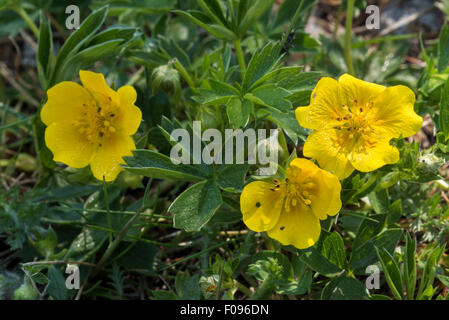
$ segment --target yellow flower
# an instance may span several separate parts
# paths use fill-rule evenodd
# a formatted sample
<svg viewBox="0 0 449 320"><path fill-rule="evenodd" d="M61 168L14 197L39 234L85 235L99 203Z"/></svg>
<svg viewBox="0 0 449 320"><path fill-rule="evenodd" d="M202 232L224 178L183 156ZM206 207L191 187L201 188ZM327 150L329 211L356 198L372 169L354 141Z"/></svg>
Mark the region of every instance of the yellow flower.
<svg viewBox="0 0 449 320"><path fill-rule="evenodd" d="M120 164L124 164L122 157L132 155L131 151L135 149L135 145L131 137L137 130L141 122L142 115L140 109L134 105L136 98L136 90L131 86L124 86L115 91L107 85L102 74L86 71L80 71L80 78L83 86L71 81L63 81L47 91L48 100L41 112L41 119L47 126L45 133L45 142L54 155L54 161L62 162L73 168L81 168L90 164L93 175L100 180L113 181L122 169Z"/></svg>
<svg viewBox="0 0 449 320"><path fill-rule="evenodd" d="M304 146L304 156L316 159L321 167L335 174L341 179L348 177L355 169L362 172L370 172L388 164L396 163L399 159L399 151L388 143L393 138L412 136L420 130L423 119L414 112L415 95L410 88L401 85L386 87L357 79L345 73L337 81L331 78L325 77L320 80L312 93L310 105L306 107L297 107L296 112L296 117L301 126L314 130L307 139Z"/></svg>
<svg viewBox="0 0 449 320"><path fill-rule="evenodd" d="M338 213L342 206L340 198L341 186L339 179L334 175L321 169L311 161L303 158L297 158L292 161L287 169L287 178L281 182L274 179L273 183L258 181L249 183L243 190L240 200L240 205L244 223L250 229L257 232L266 231L268 235L285 245L292 245L300 249L304 249L314 245L318 239L321 231L320 220L326 219L328 215L334 215Z"/></svg>

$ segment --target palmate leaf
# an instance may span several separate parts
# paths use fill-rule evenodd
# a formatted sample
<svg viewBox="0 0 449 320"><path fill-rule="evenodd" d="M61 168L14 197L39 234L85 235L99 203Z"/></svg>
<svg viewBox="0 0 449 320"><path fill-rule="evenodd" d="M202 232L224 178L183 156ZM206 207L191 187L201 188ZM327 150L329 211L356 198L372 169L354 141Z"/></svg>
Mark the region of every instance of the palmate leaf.
<svg viewBox="0 0 449 320"><path fill-rule="evenodd" d="M280 53L280 49L279 44L269 43L260 50L255 53L252 57L249 63L243 79L243 91L247 93L254 83L261 78L270 71L272 70L275 65L279 62L281 58Z"/></svg>
<svg viewBox="0 0 449 320"><path fill-rule="evenodd" d="M256 88L252 92L245 95L245 98L263 106L270 108L276 109L282 112L287 112L293 107L290 101L285 98L291 94L291 93L283 88L280 87L274 84L268 84Z"/></svg>

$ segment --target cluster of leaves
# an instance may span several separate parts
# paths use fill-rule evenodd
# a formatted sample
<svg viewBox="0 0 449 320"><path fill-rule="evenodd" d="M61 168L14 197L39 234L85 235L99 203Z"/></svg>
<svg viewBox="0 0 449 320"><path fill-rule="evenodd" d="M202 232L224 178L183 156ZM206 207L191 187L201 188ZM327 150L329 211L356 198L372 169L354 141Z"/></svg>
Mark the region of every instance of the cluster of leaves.
<svg viewBox="0 0 449 320"><path fill-rule="evenodd" d="M445 252L449 232L447 204L436 188L448 189L438 170L448 155L449 119L449 27L443 27L436 47L425 48L421 40L425 68L403 63L410 35L373 38L366 42L354 37L353 46L354 65L357 77L390 85L405 84L418 92L416 111L422 116L429 114L435 126L436 144L422 151L418 142L406 143L402 138L394 142L400 151L401 160L371 173L354 173L342 183L342 210L339 215L322 222L322 233L317 245L305 251L283 246L261 234L248 231L241 221L239 194L246 183L255 179L256 165L173 164L169 156L174 142L170 132L183 127L194 137L193 119L202 121L202 129L278 129L280 174L306 139L309 131L299 126L294 115L295 107L308 104L312 89L318 78L325 75L336 77L346 71L342 37L313 39L304 29L316 0L285 0L277 7L274 0L232 0L166 1L148 0L132 2L95 0L80 6L84 16L80 28L66 37L57 26L64 25L64 7L36 1L0 2L0 17L6 18L0 34L16 35L25 25L21 18L23 10L40 23L35 76L28 76L29 81L43 92L60 81L73 80L79 69L88 68L104 73L112 88L131 83L136 89L144 120L135 137L137 148L126 160L125 170L113 184L107 185L93 179L89 170L65 168L53 162L51 153L45 145L44 126L39 117L39 108L20 111L23 96L9 89L1 103L0 141L6 143L0 147L30 156L34 161L18 164L18 156L7 160L8 169L0 173L17 177L20 171L39 172L39 179L30 191L8 186L0 195L0 239L6 239L0 248L0 297L21 299L32 298L73 299L78 293L65 287L65 268L68 263L80 266L82 297L88 299L105 298L116 299L148 297L152 299L267 299L274 295L313 299L447 299L449 261ZM369 266L382 268L381 289L368 291L365 285ZM46 97L29 89L28 94L42 105ZM189 149L187 153L193 163L195 154ZM11 9L20 15L10 15ZM366 50L374 45L378 50ZM19 101L19 107L9 106Z"/></svg>

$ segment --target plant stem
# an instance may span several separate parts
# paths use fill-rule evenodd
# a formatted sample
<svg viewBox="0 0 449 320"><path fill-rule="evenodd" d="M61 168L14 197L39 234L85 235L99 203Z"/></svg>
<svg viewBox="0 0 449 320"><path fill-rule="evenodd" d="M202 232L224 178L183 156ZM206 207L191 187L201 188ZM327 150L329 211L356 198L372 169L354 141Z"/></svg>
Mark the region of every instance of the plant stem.
<svg viewBox="0 0 449 320"><path fill-rule="evenodd" d="M108 228L110 230L112 230L112 225L110 212L109 207L108 195L106 183L104 177L103 178L103 188L106 205L107 216ZM113 238L112 232L109 232L109 244L111 245Z"/></svg>
<svg viewBox="0 0 449 320"><path fill-rule="evenodd" d="M242 77L245 71L246 73L246 68L245 64L244 57L241 45L240 39L236 39L234 43L235 48L238 61L242 75Z"/></svg>
<svg viewBox="0 0 449 320"><path fill-rule="evenodd" d="M337 35L338 30L340 23L340 21L343 9L343 2L342 2L339 7L337 13L335 24L333 32L333 40L335 40Z"/></svg>
<svg viewBox="0 0 449 320"><path fill-rule="evenodd" d="M272 282L270 278L264 280L260 286L256 291L249 299L250 300L265 300L270 298L274 290Z"/></svg>
<svg viewBox="0 0 449 320"><path fill-rule="evenodd" d="M112 243L110 243L108 247L98 263L96 267L93 272L93 276L95 276L102 268L105 264L106 262L118 246L123 238L125 237L128 230L134 223L140 215L141 211L142 210L138 210L135 214L127 223L122 229L118 236L116 237Z"/></svg>
<svg viewBox="0 0 449 320"><path fill-rule="evenodd" d="M355 75L352 61L351 50L351 41L352 21L353 17L354 5L355 0L348 0L347 5L346 25L345 28L345 36L344 53L346 62L348 69L349 74L354 75Z"/></svg>
<svg viewBox="0 0 449 320"><path fill-rule="evenodd" d="M234 280L234 284L238 289L239 290L243 293L247 295L249 297L251 297L253 293L252 294L251 290L238 281L236 280Z"/></svg>
<svg viewBox="0 0 449 320"><path fill-rule="evenodd" d="M24 7L20 6L15 9L15 10L22 18L27 24L36 37L37 38L39 38L39 30L32 19L31 18L28 14L23 8Z"/></svg>
<svg viewBox="0 0 449 320"><path fill-rule="evenodd" d="M289 35L293 29L296 24L301 12L303 8L304 0L301 0L291 21L286 32L285 32L280 44L279 48L283 48L286 42Z"/></svg>
<svg viewBox="0 0 449 320"><path fill-rule="evenodd" d="M195 94L196 93L198 92L196 88L192 79L189 74L182 65L175 57L171 62L179 72L184 79Z"/></svg>

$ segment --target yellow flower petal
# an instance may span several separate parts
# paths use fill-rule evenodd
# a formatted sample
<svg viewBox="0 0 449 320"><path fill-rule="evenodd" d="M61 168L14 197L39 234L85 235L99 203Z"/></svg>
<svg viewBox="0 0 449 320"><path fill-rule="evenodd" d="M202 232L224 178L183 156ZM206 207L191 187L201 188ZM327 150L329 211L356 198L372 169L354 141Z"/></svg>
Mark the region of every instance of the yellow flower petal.
<svg viewBox="0 0 449 320"><path fill-rule="evenodd" d="M348 106L350 109L355 106L360 107L365 107L370 101L374 101L387 87L373 83L367 82L356 78L348 74L344 74L339 78L338 83L340 87L342 103Z"/></svg>
<svg viewBox="0 0 449 320"><path fill-rule="evenodd" d="M268 236L277 240L284 245L292 245L299 249L304 249L313 246L319 238L321 230L319 219L315 216L310 208L303 206L292 207L292 210L287 211L283 210L277 223L272 229L267 232Z"/></svg>
<svg viewBox="0 0 449 320"><path fill-rule="evenodd" d="M315 180L317 192L311 194L309 198L311 201L311 207L313 212L318 219L325 220L329 216L333 216L337 214L341 209L342 205L340 197L341 189L341 185L339 180L337 176L321 169L315 176Z"/></svg>
<svg viewBox="0 0 449 320"><path fill-rule="evenodd" d="M374 102L373 113L373 126L382 132L384 132L389 138L402 136L407 137L414 135L421 129L423 119L414 112L415 95L412 90L407 87L400 85L396 86L390 87L380 94Z"/></svg>
<svg viewBox="0 0 449 320"><path fill-rule="evenodd" d="M73 126L60 122L55 122L46 128L45 133L45 141L47 146L52 152L54 156L54 161L62 162L73 168L81 168L87 166L91 159L95 147Z"/></svg>
<svg viewBox="0 0 449 320"><path fill-rule="evenodd" d="M353 172L354 168L349 161L348 157L350 150L345 145L345 138L338 135L342 134L337 130L329 129L327 130L313 131L308 137L304 145L303 153L306 157L313 158L317 160L321 168L334 174L341 180L349 176Z"/></svg>
<svg viewBox="0 0 449 320"><path fill-rule="evenodd" d="M118 104L119 100L115 91L108 86L103 75L104 74L92 72L90 71L80 70L79 73L80 79L85 89L86 89L92 93L97 93L110 98L113 103Z"/></svg>
<svg viewBox="0 0 449 320"><path fill-rule="evenodd" d="M117 92L120 100L120 110L116 120L117 125L122 129L123 133L131 135L135 133L139 127L142 119L142 114L140 108L134 105L136 100L137 96L135 89L131 86L124 86L119 88Z"/></svg>
<svg viewBox="0 0 449 320"><path fill-rule="evenodd" d="M310 100L310 105L307 107L298 107L295 112L296 117L300 125L305 128L318 130L337 126L340 122L336 119L343 117L346 111L342 108L342 104L340 96L338 82L332 78L324 77L320 79L312 93Z"/></svg>
<svg viewBox="0 0 449 320"><path fill-rule="evenodd" d="M311 161L303 158L297 158L290 162L290 167L294 166L300 168L301 168L301 175L307 178L301 178L303 182L307 181L310 186L302 192L304 196L311 201L310 207L317 218L324 220L329 216L332 216L336 214L340 211L342 204L340 199L341 185L338 177L326 171L321 169ZM305 190L306 195L304 195Z"/></svg>
<svg viewBox="0 0 449 320"><path fill-rule="evenodd" d="M75 82L65 81L56 85L47 91L48 100L41 110L41 118L44 124L49 125L54 122L68 123L72 122L80 116L82 112L83 104L88 104L92 103L92 98L87 90Z"/></svg>
<svg viewBox="0 0 449 320"><path fill-rule="evenodd" d="M395 163L399 161L399 152L397 148L390 145L387 141L381 140L376 142L375 146L368 148L360 145L364 143L362 137L354 149L350 156L351 164L358 170L362 172L368 172L373 171L387 164L391 164ZM364 148L366 150L363 152Z"/></svg>
<svg viewBox="0 0 449 320"><path fill-rule="evenodd" d="M271 183L260 181L252 182L245 186L240 198L240 204L244 222L249 229L258 232L266 231L274 227L278 220L283 203L283 195L281 190L272 191L274 185Z"/></svg>
<svg viewBox="0 0 449 320"><path fill-rule="evenodd" d="M101 180L105 179L105 181L113 181L123 168L119 165L125 163L122 157L127 156L133 156L131 151L135 149L135 144L130 136L111 133L97 149L93 156L90 164L92 173L97 179Z"/></svg>

